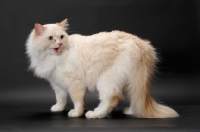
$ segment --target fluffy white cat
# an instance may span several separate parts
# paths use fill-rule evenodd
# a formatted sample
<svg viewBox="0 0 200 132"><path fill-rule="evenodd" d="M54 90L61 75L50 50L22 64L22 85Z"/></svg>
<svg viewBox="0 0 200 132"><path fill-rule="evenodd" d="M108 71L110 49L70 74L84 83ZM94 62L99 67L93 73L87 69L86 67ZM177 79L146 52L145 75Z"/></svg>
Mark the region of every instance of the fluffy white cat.
<svg viewBox="0 0 200 132"><path fill-rule="evenodd" d="M119 31L103 32L89 36L84 36L76 34L69 36L65 31L67 28L67 18L60 23L43 25L39 24L35 24L35 26L28 38L26 45L26 52L30 60L30 67L34 72L36 76L48 80L55 92L57 103L51 107L51 111L54 112L62 111L64 109L67 102L67 95L69 94L74 104L74 109L70 110L68 114L69 117L78 117L83 115L84 111L84 97L87 89L91 91L97 90L99 94L100 104L93 111L89 111L84 115L88 118L103 118L107 116L118 103L119 99L123 98L124 94L130 98L130 107L124 109L124 113L141 118L159 118L178 117L178 114L172 109L166 106L156 103L151 97L148 89L157 59L155 49L150 44L150 42L143 40L138 37L131 34Z"/></svg>

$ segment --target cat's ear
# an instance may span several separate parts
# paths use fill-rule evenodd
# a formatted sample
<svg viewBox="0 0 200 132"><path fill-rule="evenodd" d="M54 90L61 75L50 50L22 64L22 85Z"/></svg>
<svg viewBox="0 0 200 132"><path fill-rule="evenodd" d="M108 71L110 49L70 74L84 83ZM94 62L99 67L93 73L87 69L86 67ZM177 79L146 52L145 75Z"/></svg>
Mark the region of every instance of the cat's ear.
<svg viewBox="0 0 200 132"><path fill-rule="evenodd" d="M34 27L35 31L35 32L37 35L41 35L45 29L41 24L36 23Z"/></svg>
<svg viewBox="0 0 200 132"><path fill-rule="evenodd" d="M64 19L64 20L58 23L57 24L62 27L65 29L63 30L67 30L67 28L68 24L67 19Z"/></svg>

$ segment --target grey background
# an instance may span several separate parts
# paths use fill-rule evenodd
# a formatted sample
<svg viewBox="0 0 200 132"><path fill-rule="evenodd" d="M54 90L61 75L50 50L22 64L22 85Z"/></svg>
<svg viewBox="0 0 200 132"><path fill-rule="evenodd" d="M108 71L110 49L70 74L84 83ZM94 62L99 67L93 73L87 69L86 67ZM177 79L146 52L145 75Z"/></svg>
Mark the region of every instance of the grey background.
<svg viewBox="0 0 200 132"><path fill-rule="evenodd" d="M1 27L0 34L1 32L1 55L0 57L1 63L0 67L1 71L0 79L2 85L6 85L11 82L16 84L29 83L28 80L32 80L30 73L25 72L28 66L25 54L25 42L28 35L36 22L42 24L58 22L68 17L70 27L67 32L70 34L77 33L85 35L90 35L102 31L122 30L139 36L139 37L150 40L152 44L157 50L161 60L159 68L160 71L167 71L184 72L199 71L199 59L200 54L199 50L200 44L199 45L200 25L200 16L199 1L179 0L174 1L172 0L165 1L153 0L145 0L141 1L137 0L127 0L123 1L117 0L113 1L100 0L96 1L94 0L61 0L57 1L49 0L51 1L43 0L44 1L34 0L29 1L23 0L18 1L10 0L1 0L0 13L1 19L0 23Z"/></svg>

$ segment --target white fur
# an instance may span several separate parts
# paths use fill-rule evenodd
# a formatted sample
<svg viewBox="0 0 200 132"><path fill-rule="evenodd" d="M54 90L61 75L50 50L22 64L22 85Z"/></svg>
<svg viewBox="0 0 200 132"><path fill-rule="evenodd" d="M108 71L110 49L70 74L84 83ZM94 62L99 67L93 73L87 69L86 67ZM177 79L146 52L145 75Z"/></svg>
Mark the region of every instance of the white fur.
<svg viewBox="0 0 200 132"><path fill-rule="evenodd" d="M49 24L44 25L45 29L42 35L35 35L35 30L32 31L27 41L26 46L27 51L30 61L30 69L33 69L36 76L46 79L50 82L55 91L57 103L50 110L54 112L63 110L67 101L67 93L71 96L75 108L68 113L68 116L73 117L77 117L83 114L84 98L86 87L90 91L98 90L99 94L100 104L94 111L89 111L85 114L87 118L102 118L109 114L117 104L119 99L123 96L124 91L130 98L131 103L130 107L125 109L123 113L133 115L144 118L156 118L177 117L178 115L175 111L168 107L158 104L149 96L148 87L155 65L157 58L153 47L148 42L128 33L117 31L107 32L103 32L89 36L73 35L68 36L61 25L57 24ZM50 51L50 48L57 46L57 42L62 42L63 44L60 50L61 50L59 54L55 54ZM55 43L50 45L46 39L51 35L55 37ZM63 40L59 39L59 35L63 35L64 34L66 38Z"/></svg>

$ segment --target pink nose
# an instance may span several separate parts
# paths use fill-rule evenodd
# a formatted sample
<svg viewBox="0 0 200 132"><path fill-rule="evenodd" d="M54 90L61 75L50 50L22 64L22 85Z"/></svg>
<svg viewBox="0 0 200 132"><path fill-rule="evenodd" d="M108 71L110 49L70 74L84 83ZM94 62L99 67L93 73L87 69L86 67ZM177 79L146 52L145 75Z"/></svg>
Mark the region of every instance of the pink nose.
<svg viewBox="0 0 200 132"><path fill-rule="evenodd" d="M58 43L59 46L62 46L62 43Z"/></svg>

